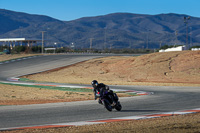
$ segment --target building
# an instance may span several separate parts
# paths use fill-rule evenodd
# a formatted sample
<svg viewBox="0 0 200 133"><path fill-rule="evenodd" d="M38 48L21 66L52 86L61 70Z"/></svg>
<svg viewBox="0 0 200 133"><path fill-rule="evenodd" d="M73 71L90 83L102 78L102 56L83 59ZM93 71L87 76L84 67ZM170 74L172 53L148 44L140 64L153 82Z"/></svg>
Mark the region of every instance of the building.
<svg viewBox="0 0 200 133"><path fill-rule="evenodd" d="M41 42L42 41L38 39L34 39L20 38L3 38L5 39L0 39L0 42L3 42L3 45L11 45L9 46L14 47L16 45L20 45L24 44L28 46L30 46L34 44L37 44L37 42Z"/></svg>
<svg viewBox="0 0 200 133"><path fill-rule="evenodd" d="M164 49L159 50L159 52L169 52L176 51L180 51L189 50L184 46L185 45L181 46L170 48L164 50Z"/></svg>
<svg viewBox="0 0 200 133"><path fill-rule="evenodd" d="M39 39L34 39L20 38L3 38L5 39L0 39L0 44L1 42L4 46L8 46L9 47L9 51L13 49L14 47L18 45L18 46L22 46L23 45L27 46L27 48L26 52L30 52L29 51L33 45L37 45L37 43L43 41Z"/></svg>

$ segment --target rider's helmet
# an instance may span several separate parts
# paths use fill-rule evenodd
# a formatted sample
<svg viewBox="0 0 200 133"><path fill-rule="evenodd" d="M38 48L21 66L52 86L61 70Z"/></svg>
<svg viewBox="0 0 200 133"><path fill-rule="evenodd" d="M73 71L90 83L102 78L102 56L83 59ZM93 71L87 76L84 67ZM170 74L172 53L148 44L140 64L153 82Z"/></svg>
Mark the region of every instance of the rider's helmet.
<svg viewBox="0 0 200 133"><path fill-rule="evenodd" d="M96 87L98 85L98 81L97 80L93 80L91 83L93 87Z"/></svg>

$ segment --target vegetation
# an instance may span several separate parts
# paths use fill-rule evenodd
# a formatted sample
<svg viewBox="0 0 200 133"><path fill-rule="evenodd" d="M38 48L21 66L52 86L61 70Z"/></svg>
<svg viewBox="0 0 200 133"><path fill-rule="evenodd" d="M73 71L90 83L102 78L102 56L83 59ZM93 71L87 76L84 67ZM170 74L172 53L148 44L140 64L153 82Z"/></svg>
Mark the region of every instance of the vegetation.
<svg viewBox="0 0 200 133"><path fill-rule="evenodd" d="M194 46L189 49L196 48L200 48L200 46Z"/></svg>
<svg viewBox="0 0 200 133"><path fill-rule="evenodd" d="M102 49L104 50L100 49L72 49L68 47L59 47L61 48L56 48L56 53L60 53L73 52L80 53L84 52L93 53L114 53L119 54L130 53L128 54L137 53L151 53L155 51L151 49ZM41 53L42 49L41 51L41 46L34 46L30 47L24 46L16 46L11 48L7 46L0 46L0 50L1 54L2 52L8 54L12 53L11 54L28 53ZM53 50L49 51L47 52L49 53L53 53L55 52Z"/></svg>

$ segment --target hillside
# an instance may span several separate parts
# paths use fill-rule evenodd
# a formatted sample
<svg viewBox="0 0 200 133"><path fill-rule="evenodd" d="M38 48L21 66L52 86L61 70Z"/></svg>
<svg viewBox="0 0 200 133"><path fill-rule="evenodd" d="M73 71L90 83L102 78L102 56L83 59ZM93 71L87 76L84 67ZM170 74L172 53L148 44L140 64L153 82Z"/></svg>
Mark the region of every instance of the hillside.
<svg viewBox="0 0 200 133"><path fill-rule="evenodd" d="M186 29L183 18L189 15L172 14L174 13L167 14L149 15L126 13L115 13L101 16L91 17L86 17L71 21L61 21L47 16L41 15L36 15L0 9L0 26L0 38L22 37L31 38L36 38L41 39L41 31L47 31L45 35L46 45L53 45L56 41L59 46L69 46L73 42L77 48L89 48L90 44L90 38L93 38L93 48L157 48L161 45L168 44L174 45L175 43L180 44L185 44ZM200 18L192 17L191 18L188 24L190 28L189 29L189 33L192 33L192 40L193 44L200 42ZM177 40L176 39L175 33L176 29L178 31Z"/></svg>
<svg viewBox="0 0 200 133"><path fill-rule="evenodd" d="M200 84L200 51L186 51L182 52L157 53L155 53L141 56L137 57L112 57L100 58L87 61L83 63L79 63L71 66L69 66L63 69L58 69L33 75L26 76L24 77L32 80L41 81L53 82L66 83L73 83L90 84L91 81L95 79L101 82L111 85L131 85L147 83L154 85L154 83L177 83L196 84Z"/></svg>

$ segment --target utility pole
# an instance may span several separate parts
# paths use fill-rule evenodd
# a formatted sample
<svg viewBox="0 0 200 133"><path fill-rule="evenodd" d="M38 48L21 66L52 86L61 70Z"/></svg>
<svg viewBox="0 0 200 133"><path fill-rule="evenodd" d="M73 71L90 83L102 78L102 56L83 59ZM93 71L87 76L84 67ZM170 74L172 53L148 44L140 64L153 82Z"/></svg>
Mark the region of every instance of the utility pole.
<svg viewBox="0 0 200 133"><path fill-rule="evenodd" d="M162 46L162 41L160 41L160 49Z"/></svg>
<svg viewBox="0 0 200 133"><path fill-rule="evenodd" d="M41 31L42 33L42 55L44 52L44 33L47 31Z"/></svg>
<svg viewBox="0 0 200 133"><path fill-rule="evenodd" d="M110 51L112 48L112 43L110 43Z"/></svg>
<svg viewBox="0 0 200 133"><path fill-rule="evenodd" d="M150 48L149 47L149 34L150 30L148 30L147 35L147 44L146 49Z"/></svg>
<svg viewBox="0 0 200 133"><path fill-rule="evenodd" d="M104 51L106 49L106 45L107 37L107 27L105 28L104 39Z"/></svg>
<svg viewBox="0 0 200 133"><path fill-rule="evenodd" d="M190 46L192 47L193 46L192 41L192 27L190 27Z"/></svg>
<svg viewBox="0 0 200 133"><path fill-rule="evenodd" d="M184 17L184 22L186 25L186 48L187 46L189 50L188 39L188 20L190 20L190 17Z"/></svg>
<svg viewBox="0 0 200 133"><path fill-rule="evenodd" d="M92 42L94 38L90 38L90 51L92 48Z"/></svg>
<svg viewBox="0 0 200 133"><path fill-rule="evenodd" d="M176 40L175 45L177 45L178 37L177 39L178 33L177 29L175 32Z"/></svg>

